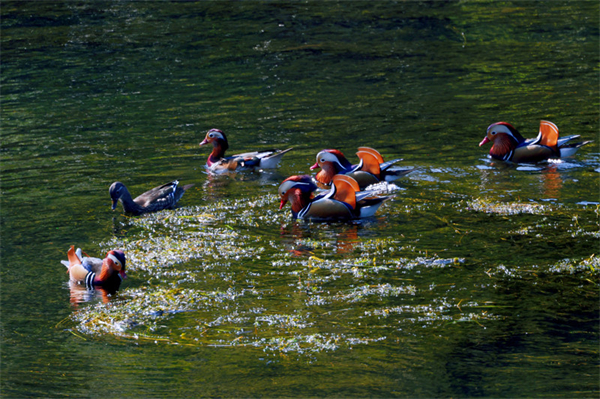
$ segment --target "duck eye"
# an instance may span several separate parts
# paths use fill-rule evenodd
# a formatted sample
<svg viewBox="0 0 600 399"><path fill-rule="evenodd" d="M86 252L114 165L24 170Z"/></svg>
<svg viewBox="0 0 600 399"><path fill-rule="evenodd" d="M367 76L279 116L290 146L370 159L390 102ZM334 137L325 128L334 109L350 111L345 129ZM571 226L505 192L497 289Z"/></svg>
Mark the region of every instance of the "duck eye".
<svg viewBox="0 0 600 399"><path fill-rule="evenodd" d="M323 158L319 161L321 162L325 162L325 159Z"/></svg>
<svg viewBox="0 0 600 399"><path fill-rule="evenodd" d="M497 133L494 131L492 131L491 134L494 135Z"/></svg>

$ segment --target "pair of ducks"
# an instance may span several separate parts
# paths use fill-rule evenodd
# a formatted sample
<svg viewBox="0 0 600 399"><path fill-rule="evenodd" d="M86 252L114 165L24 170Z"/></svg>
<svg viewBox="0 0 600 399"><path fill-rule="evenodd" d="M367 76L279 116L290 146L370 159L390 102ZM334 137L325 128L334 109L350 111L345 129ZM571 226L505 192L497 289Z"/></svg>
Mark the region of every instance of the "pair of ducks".
<svg viewBox="0 0 600 399"><path fill-rule="evenodd" d="M73 245L67 252L68 260L61 262L67 267L71 282L83 286L90 291L98 287L110 292L115 292L120 286L122 279L126 277L125 270L126 258L124 252L120 250L109 251L104 259L90 257L79 249L75 250ZM116 208L118 201L122 203L125 212L136 215L174 208L183 195L193 184L180 186L179 181L175 180L147 191L134 199L124 184L120 182L114 182L108 190L112 200L112 210ZM207 161L207 167L216 173L238 169L261 168L275 168L283 155L292 149L281 151L273 150L240 154L229 157L224 156L228 146L225 134L221 130L213 129L207 133L206 138L200 145L213 143L214 147L212 152Z"/></svg>
<svg viewBox="0 0 600 399"><path fill-rule="evenodd" d="M213 144L213 149L208 158L206 165L207 169L214 173L224 173L230 171L250 169L267 169L276 167L285 153L289 152L292 148L284 150L270 150L251 152L225 157L225 153L229 146L225 133L217 129L212 129L207 132L205 139L199 145ZM134 199L122 182L114 182L108 190L112 200L112 210L116 208L118 201L122 203L125 212L136 215L174 208L187 189L194 185L179 186L179 182L176 180L149 190Z"/></svg>

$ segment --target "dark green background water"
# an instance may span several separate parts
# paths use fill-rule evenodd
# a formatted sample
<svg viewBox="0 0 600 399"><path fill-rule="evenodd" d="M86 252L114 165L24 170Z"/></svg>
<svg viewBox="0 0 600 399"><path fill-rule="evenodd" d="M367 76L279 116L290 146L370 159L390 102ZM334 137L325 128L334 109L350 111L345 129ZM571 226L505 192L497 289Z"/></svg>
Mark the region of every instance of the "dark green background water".
<svg viewBox="0 0 600 399"><path fill-rule="evenodd" d="M379 397L597 397L599 389L598 355L599 151L599 10L598 1L452 2L10 2L2 1L1 295L2 303L2 393L4 397L374 396ZM374 220L344 224L298 223L278 209L277 186L290 174L307 173L319 149L339 148L353 161L357 146L376 147L386 159L404 157L403 165L417 167ZM502 120L514 123L526 137L536 136L540 119L555 121L563 134L579 134L595 143L582 149L575 160L521 167L490 163L485 149L477 146L489 124ZM96 256L116 245L127 248L129 278L108 306L99 299L73 305L64 267L59 263L71 243ZM202 169L209 150L197 147L207 129L217 127L228 133L232 153L263 148L294 146L277 171L213 178ZM196 186L184 196L179 210L133 220L110 210L109 184L120 179L135 194L175 178Z"/></svg>

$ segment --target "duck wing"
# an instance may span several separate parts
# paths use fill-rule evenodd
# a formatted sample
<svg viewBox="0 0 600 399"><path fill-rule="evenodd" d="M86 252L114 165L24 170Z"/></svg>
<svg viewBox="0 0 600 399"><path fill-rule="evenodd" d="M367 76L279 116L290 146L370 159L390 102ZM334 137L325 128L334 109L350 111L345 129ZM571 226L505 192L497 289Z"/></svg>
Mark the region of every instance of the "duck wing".
<svg viewBox="0 0 600 399"><path fill-rule="evenodd" d="M359 147L359 152L358 150L357 155L361 160L363 164L362 171L368 172L379 178L381 171L380 165L383 163L383 159L379 153L375 150L371 148L367 147Z"/></svg>
<svg viewBox="0 0 600 399"><path fill-rule="evenodd" d="M536 144L544 145L554 149L556 149L559 136L559 131L557 126L553 123L549 121L541 121L540 125L539 138L539 142Z"/></svg>
<svg viewBox="0 0 600 399"><path fill-rule="evenodd" d="M290 148L283 150L273 149L243 153L234 155L225 159L233 160L237 163L236 167L245 168L253 168L257 167L266 168L276 168L284 154L285 154L294 148Z"/></svg>
<svg viewBox="0 0 600 399"><path fill-rule="evenodd" d="M277 167L283 156L285 154L294 148L289 148L284 150L271 150L266 153L262 153L257 156L260 158L260 168L272 169Z"/></svg>
<svg viewBox="0 0 600 399"><path fill-rule="evenodd" d="M334 190L333 198L338 201L348 204L352 209L356 209L356 192L360 192L360 187L356 180L349 176L345 175L338 174L333 177L332 184L332 190Z"/></svg>
<svg viewBox="0 0 600 399"><path fill-rule="evenodd" d="M142 194L134 199L137 204L145 208L149 208L153 205L159 204L163 205L167 207L175 203L175 193L177 189L179 182L176 180L154 188Z"/></svg>
<svg viewBox="0 0 600 399"><path fill-rule="evenodd" d="M348 204L338 201L327 196L323 196L313 201L298 213L298 218L311 219L321 219L325 220L340 219L350 219L354 217L353 210Z"/></svg>

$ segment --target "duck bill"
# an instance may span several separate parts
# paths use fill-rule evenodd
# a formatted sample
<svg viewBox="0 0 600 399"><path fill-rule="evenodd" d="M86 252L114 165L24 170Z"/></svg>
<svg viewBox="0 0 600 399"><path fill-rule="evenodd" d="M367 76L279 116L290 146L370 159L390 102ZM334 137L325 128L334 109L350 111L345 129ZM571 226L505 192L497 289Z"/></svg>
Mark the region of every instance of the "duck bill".
<svg viewBox="0 0 600 399"><path fill-rule="evenodd" d="M198 145L201 146L205 145L209 143L209 142L206 138Z"/></svg>
<svg viewBox="0 0 600 399"><path fill-rule="evenodd" d="M123 270L119 271L119 272L121 279L125 279L127 278L127 274L126 274L125 270Z"/></svg>
<svg viewBox="0 0 600 399"><path fill-rule="evenodd" d="M280 208L280 210L283 209L284 205L287 203L287 199L283 198L282 197L280 204L279 210Z"/></svg>
<svg viewBox="0 0 600 399"><path fill-rule="evenodd" d="M118 200L113 200L112 203L112 210L115 210L117 206Z"/></svg>
<svg viewBox="0 0 600 399"><path fill-rule="evenodd" d="M318 162L315 163L315 164L310 167L310 170L313 170L319 168Z"/></svg>
<svg viewBox="0 0 600 399"><path fill-rule="evenodd" d="M487 136L479 143L479 146L482 146L490 142L490 141Z"/></svg>

